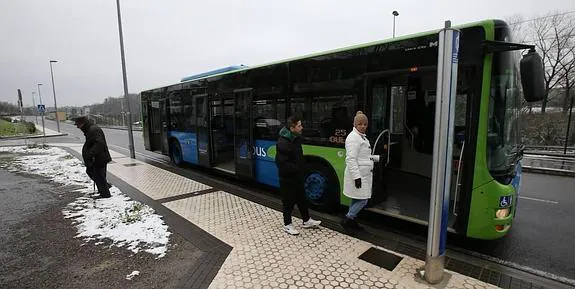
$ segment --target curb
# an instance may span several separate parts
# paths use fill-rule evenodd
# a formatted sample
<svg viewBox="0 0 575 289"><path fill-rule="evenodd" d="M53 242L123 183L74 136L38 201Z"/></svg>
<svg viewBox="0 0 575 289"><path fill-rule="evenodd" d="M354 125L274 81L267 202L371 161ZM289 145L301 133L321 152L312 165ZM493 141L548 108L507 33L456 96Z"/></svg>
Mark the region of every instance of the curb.
<svg viewBox="0 0 575 289"><path fill-rule="evenodd" d="M522 168L524 172L536 173L541 174L555 175L562 176L575 177L575 171L557 169L543 168L539 167L523 166Z"/></svg>
<svg viewBox="0 0 575 289"><path fill-rule="evenodd" d="M47 136L42 135L24 136L5 137L0 137L0 140L10 140L27 139L33 139L47 137L45 138L53 137L66 136L69 134L65 133L59 133L61 134L45 135Z"/></svg>
<svg viewBox="0 0 575 289"><path fill-rule="evenodd" d="M128 130L127 128L119 127L112 127L104 126L100 126L100 128L112 129L119 130ZM143 131L143 129L141 128L132 128L133 131Z"/></svg>

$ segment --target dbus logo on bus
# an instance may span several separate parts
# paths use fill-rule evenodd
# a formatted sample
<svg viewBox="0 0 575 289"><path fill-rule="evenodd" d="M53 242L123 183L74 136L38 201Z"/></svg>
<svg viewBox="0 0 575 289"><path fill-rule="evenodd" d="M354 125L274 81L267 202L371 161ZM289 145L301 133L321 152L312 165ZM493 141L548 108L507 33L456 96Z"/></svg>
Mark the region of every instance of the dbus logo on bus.
<svg viewBox="0 0 575 289"><path fill-rule="evenodd" d="M265 148L256 146L254 146L254 155L261 157L267 157L267 153Z"/></svg>

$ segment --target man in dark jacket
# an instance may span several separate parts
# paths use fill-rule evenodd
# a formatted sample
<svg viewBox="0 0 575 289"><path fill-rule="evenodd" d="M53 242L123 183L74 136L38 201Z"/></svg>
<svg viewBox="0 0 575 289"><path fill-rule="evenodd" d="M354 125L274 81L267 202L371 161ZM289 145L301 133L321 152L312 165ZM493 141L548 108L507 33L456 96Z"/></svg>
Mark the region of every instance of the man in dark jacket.
<svg viewBox="0 0 575 289"><path fill-rule="evenodd" d="M301 133L303 129L301 119L292 116L288 118L288 126L281 129L279 138L277 144L277 151L275 159L276 164L279 170L280 189L282 196L284 224L284 229L288 234L295 235L300 234L292 225L291 213L295 204L297 204L301 214L304 228L310 228L319 226L321 222L310 218L304 190L304 174L303 176L304 163L303 152L301 142Z"/></svg>
<svg viewBox="0 0 575 289"><path fill-rule="evenodd" d="M79 117L74 120L76 125L84 134L86 139L82 149L82 155L86 168L86 172L91 179L95 182L98 189L99 194L100 195L94 198L107 198L111 197L109 189L112 186L106 181L107 164L112 160L108 149L104 133L101 128L85 117Z"/></svg>

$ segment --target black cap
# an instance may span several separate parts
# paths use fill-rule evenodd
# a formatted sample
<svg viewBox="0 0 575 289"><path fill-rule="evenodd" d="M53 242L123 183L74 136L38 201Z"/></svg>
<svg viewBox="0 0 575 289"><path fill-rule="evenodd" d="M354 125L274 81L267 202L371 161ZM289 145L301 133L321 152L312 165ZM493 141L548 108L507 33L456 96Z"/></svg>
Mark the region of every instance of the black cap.
<svg viewBox="0 0 575 289"><path fill-rule="evenodd" d="M79 117L73 118L75 124L82 123L86 123L88 122L88 118L85 116L81 116Z"/></svg>

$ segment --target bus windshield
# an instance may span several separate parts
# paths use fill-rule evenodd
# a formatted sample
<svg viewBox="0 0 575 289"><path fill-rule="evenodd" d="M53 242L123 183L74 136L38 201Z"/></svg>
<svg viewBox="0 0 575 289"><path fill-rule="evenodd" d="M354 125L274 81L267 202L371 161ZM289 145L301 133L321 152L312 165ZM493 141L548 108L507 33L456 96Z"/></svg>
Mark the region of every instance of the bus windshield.
<svg viewBox="0 0 575 289"><path fill-rule="evenodd" d="M518 120L521 95L518 85L518 71L514 51L494 53L491 77L491 82L489 104L489 115L487 147L487 161L490 172L497 180L505 184L510 182L516 164L519 159L521 147L520 141Z"/></svg>

